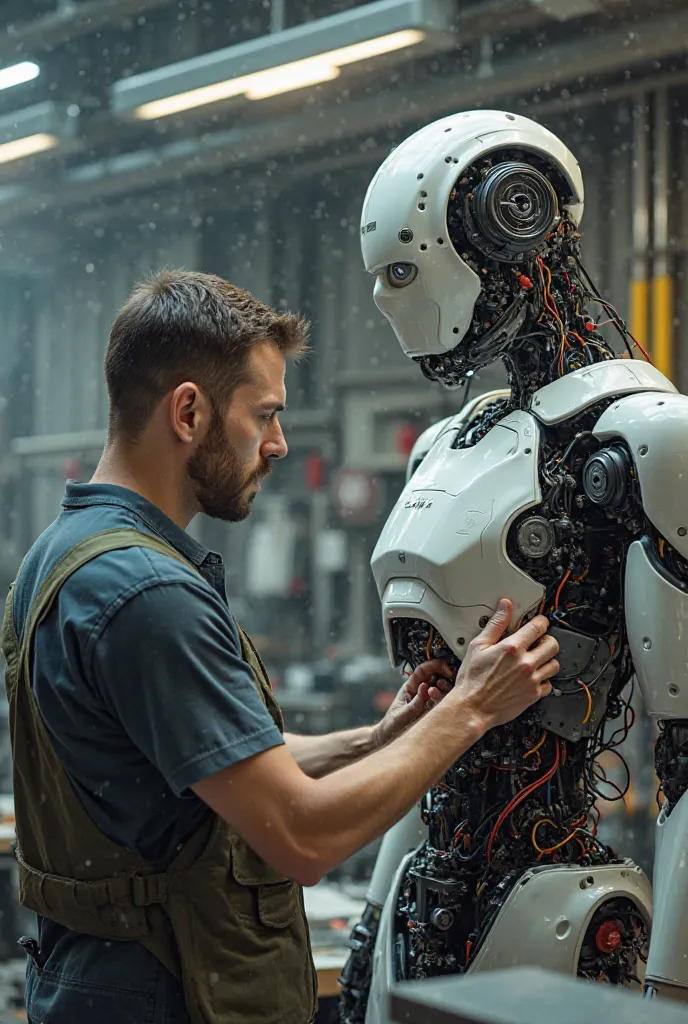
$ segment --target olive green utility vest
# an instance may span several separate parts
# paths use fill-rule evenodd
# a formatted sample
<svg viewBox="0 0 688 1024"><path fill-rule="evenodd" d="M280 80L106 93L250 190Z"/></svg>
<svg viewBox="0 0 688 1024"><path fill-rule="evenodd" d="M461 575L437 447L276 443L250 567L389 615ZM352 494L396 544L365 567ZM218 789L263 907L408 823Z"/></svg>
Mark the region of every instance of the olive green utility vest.
<svg viewBox="0 0 688 1024"><path fill-rule="evenodd" d="M309 1024L315 1016L317 983L300 886L270 868L221 817L211 815L183 846L166 872L104 836L85 811L52 747L34 699L31 674L31 648L36 629L47 616L65 580L80 567L103 552L140 546L163 553L195 570L171 545L133 529L117 529L92 535L68 552L50 571L30 609L20 645L14 628L11 587L6 607L2 639L10 713L20 899L23 906L74 931L107 940L139 941L181 981L190 1018L198 1024ZM260 697L281 732L284 725L264 668L250 640L240 631L243 657L250 665ZM170 680L170 697L174 697L174 680Z"/></svg>

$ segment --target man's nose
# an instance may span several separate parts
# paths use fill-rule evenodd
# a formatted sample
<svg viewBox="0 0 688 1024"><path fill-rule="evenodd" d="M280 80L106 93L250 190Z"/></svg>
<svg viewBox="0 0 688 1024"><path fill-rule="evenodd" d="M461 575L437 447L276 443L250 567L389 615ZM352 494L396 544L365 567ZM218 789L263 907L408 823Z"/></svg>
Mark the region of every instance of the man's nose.
<svg viewBox="0 0 688 1024"><path fill-rule="evenodd" d="M270 433L261 446L261 453L265 458L276 459L280 459L286 456L288 452L288 448L280 423L275 423Z"/></svg>

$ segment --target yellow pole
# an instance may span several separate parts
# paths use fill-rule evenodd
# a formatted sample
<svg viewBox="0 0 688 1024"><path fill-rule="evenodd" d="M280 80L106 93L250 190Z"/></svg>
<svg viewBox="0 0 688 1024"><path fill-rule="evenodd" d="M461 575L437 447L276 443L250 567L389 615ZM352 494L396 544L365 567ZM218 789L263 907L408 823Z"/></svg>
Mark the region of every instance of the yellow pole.
<svg viewBox="0 0 688 1024"><path fill-rule="evenodd" d="M630 315L629 319L631 332L634 337L643 347L647 349L649 341L650 286L648 281L643 275L631 280L630 287ZM641 275L646 271L646 267L640 266L638 270ZM635 356L640 355L636 351Z"/></svg>
<svg viewBox="0 0 688 1024"><path fill-rule="evenodd" d="M668 274L654 276L652 284L652 320L653 332L652 355L654 364L663 374L671 379L673 372L673 280Z"/></svg>
<svg viewBox="0 0 688 1024"><path fill-rule="evenodd" d="M653 185L653 270L652 293L652 358L658 369L670 379L674 371L673 360L673 284L670 272L669 237L670 140L669 133L669 110L666 88L658 88L654 97L654 162Z"/></svg>
<svg viewBox="0 0 688 1024"><path fill-rule="evenodd" d="M632 221L632 246L633 252L629 298L629 326L634 337L646 350L650 343L650 300L649 259L650 237L649 231L650 181L650 159L648 139L648 106L647 99L644 95L639 97L633 107L633 159L632 196L633 200ZM633 356L640 359L640 353L635 349Z"/></svg>

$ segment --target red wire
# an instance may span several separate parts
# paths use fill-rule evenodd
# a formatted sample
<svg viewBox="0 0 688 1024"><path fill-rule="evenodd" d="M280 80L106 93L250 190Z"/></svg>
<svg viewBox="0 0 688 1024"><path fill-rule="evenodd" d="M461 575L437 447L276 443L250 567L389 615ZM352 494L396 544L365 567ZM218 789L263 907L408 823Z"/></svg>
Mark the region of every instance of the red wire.
<svg viewBox="0 0 688 1024"><path fill-rule="evenodd" d="M555 599L554 610L557 611L559 606L559 601L562 590L568 579L571 574L571 570L569 568L566 572L560 583L556 592Z"/></svg>
<svg viewBox="0 0 688 1024"><path fill-rule="evenodd" d="M491 853L494 840L502 824L508 815L536 789L548 781L555 773L559 766L560 752L559 741L558 737L555 737L555 759L550 769L540 778L515 795L503 810L499 816L488 841L487 850L487 860L490 865L492 862Z"/></svg>

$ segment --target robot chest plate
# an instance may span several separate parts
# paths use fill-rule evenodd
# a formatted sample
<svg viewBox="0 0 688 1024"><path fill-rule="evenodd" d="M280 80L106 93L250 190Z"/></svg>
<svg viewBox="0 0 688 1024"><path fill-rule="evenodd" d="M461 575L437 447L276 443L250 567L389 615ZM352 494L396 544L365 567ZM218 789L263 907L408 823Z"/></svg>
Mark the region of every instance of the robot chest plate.
<svg viewBox="0 0 688 1024"><path fill-rule="evenodd" d="M452 448L452 434L439 439L405 488L390 516L373 554L372 567L381 596L399 580L397 589L407 587L402 581L419 580L443 602L465 610L464 632L474 637L485 608L493 610L501 597L509 596L514 604L514 622L540 601L544 588L519 568L506 555L506 537L513 519L542 500L537 470L540 434L536 420L528 412L518 411L505 416L477 445L462 449Z"/></svg>

